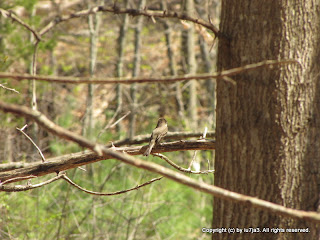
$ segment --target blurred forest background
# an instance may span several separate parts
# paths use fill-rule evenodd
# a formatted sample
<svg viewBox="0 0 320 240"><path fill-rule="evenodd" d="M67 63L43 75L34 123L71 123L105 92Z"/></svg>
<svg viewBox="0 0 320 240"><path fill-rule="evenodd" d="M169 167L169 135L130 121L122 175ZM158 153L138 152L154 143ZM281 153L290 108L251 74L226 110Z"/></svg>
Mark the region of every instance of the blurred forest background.
<svg viewBox="0 0 320 240"><path fill-rule="evenodd" d="M62 181L32 191L15 193L0 193L0 239L200 239L209 236L202 233L201 228L211 226L212 216L212 197L166 179L162 180L135 191L116 196L98 197L84 193ZM215 68L216 50L214 35L206 29L192 23L175 19L153 19L139 16L133 17L126 14L99 13L62 22L45 34L37 49L36 74L43 75L82 77L155 77L214 72ZM215 131L215 85L213 80L200 81L186 81L166 84L152 83L121 85L64 84L40 82L36 85L37 109L59 125L98 142L103 143L150 133L155 126L159 116L164 116L168 120L169 131L202 132L206 127L211 131ZM11 11L35 29L40 30L56 17L90 8L102 4L136 9L167 10L181 12L210 21L218 27L220 0L122 0L114 1L72 0L51 1L31 0L0 0L0 8ZM0 163L40 161L40 156L32 144L16 128L28 124L26 131L36 142L47 158L83 150L77 145L55 137L22 118L0 112ZM126 189L158 176L114 160L107 160L85 166L87 172L76 169L68 170L68 176L81 186L94 191L111 192ZM0 15L0 71L12 73L33 73L34 36L20 25ZM32 81L1 80L0 81L4 86L16 89L19 93L0 88L0 99L11 103L32 106ZM176 164L187 168L195 151L166 153ZM203 169L208 169L208 159L213 167L214 151L202 151L197 154L196 162ZM213 174L190 176L213 184ZM129 115L114 127L102 130L129 112ZM150 155L147 160L166 164ZM49 177L42 177L40 182Z"/></svg>

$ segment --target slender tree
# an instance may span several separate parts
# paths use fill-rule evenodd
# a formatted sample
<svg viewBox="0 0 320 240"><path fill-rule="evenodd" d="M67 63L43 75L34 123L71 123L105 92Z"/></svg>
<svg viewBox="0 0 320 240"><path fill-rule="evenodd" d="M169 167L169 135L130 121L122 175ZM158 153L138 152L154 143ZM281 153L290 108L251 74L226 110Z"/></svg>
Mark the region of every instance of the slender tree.
<svg viewBox="0 0 320 240"><path fill-rule="evenodd" d="M197 69L197 66L195 54L195 29L193 24L190 24L187 31L187 42L186 47L187 51L187 55L188 73L191 74L195 74ZM197 126L197 122L198 118L197 113L197 94L196 90L197 82L193 80L190 82L189 93L189 104L188 108L190 119L190 127L196 130ZM195 6L194 5L194 0L186 0L185 4L185 8L188 15L193 15Z"/></svg>
<svg viewBox="0 0 320 240"><path fill-rule="evenodd" d="M119 77L123 77L123 71L124 67L123 67L125 47L127 30L129 21L129 17L127 14L123 16L123 21L120 27L119 35L117 43L118 43L118 59L116 67L116 76ZM122 109L123 102L122 95L122 86L121 84L117 84L117 106L116 113L120 113ZM118 125L117 123L117 129L119 133L122 131L122 124L121 121ZM129 0L125 0L125 7L128 8L129 6Z"/></svg>
<svg viewBox="0 0 320 240"><path fill-rule="evenodd" d="M136 77L140 74L141 58L141 33L143 25L143 16L139 16L135 31L135 40L134 44L135 48L134 57L133 68L133 72L132 77ZM134 136L136 131L136 126L137 106L138 102L137 95L137 86L135 83L130 86L131 106L130 124L129 137L131 140ZM139 2L138 9L142 9L144 5L145 7L146 1L144 0L140 0Z"/></svg>
<svg viewBox="0 0 320 240"><path fill-rule="evenodd" d="M89 68L90 76L93 76L95 72L97 53L98 49L97 48L98 39L100 26L100 14L96 14L94 15L90 15L88 16L88 20L90 39L90 55ZM94 90L94 85L92 84L88 84L88 91L87 95L86 112L84 122L83 131L83 135L87 136L90 138L92 137L93 121L93 112ZM88 7L91 7L91 4L89 2Z"/></svg>

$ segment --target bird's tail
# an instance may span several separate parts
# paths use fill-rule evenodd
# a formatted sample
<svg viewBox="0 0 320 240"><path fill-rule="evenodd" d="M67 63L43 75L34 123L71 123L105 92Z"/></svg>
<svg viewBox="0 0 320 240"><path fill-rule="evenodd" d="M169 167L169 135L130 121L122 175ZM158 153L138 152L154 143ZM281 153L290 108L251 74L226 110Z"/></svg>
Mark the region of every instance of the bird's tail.
<svg viewBox="0 0 320 240"><path fill-rule="evenodd" d="M150 143L148 147L144 153L143 155L146 156L148 156L151 152L154 145L155 144Z"/></svg>

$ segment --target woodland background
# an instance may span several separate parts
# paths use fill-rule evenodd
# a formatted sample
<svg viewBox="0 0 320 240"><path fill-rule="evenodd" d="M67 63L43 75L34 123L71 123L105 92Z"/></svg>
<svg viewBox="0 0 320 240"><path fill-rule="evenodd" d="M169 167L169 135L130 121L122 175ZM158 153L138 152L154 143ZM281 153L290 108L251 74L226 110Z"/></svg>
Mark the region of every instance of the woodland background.
<svg viewBox="0 0 320 240"><path fill-rule="evenodd" d="M250 239L250 234L208 234L202 232L202 228L252 229L256 231L254 238L268 240L319 239L320 209L320 111L319 78L320 4L317 0L290 0L158 1L131 0L121 1L0 1L0 80L0 192L0 239L229 239ZM169 132L164 143L154 148L153 155L146 158L142 156L152 130L161 115L168 120ZM262 232L262 229L283 228L285 233ZM25 137L27 133L35 143Z"/></svg>
<svg viewBox="0 0 320 240"><path fill-rule="evenodd" d="M202 227L210 227L212 220L212 203L213 197L166 179L121 195L100 197L82 192L63 181L25 192L0 193L0 239L196 239L209 237L201 232ZM45 75L81 77L155 77L202 73L209 73L215 71L216 47L214 34L201 26L178 19L156 19L103 12L62 22L46 33L38 44L36 60L36 75ZM200 81L185 81L165 84L155 83L112 85L65 84L45 82L36 82L36 108L54 122L63 127L99 143L103 143L150 133L155 126L159 115L167 119L170 132L203 132L206 126L210 132L215 130L215 80ZM183 13L210 21L215 25L219 24L220 1L213 0L197 1L147 1L139 0L117 1L99 1L81 0L67 1L13 0L0 2L0 8L11 11L34 29L41 29L58 16L65 15L102 4L136 9L167 10ZM84 150L77 145L54 136L31 121L0 112L0 163L40 161L40 157L33 144L15 128L29 124L25 131L37 144L47 158ZM87 189L103 192L112 192L130 188L158 176L127 165L116 160L107 160L85 166L86 172L79 169L68 170L67 174L74 182ZM31 32L2 14L0 18L0 71L10 73L33 73L35 40ZM19 93L0 87L0 99L5 102L34 107L32 82L1 79L2 86L15 89ZM213 165L214 151L198 151L193 168L204 170ZM187 168L194 156L194 151L165 153L177 164ZM213 185L213 173L198 175L187 174L192 177ZM112 124L130 111L129 115L117 124L102 132L106 126ZM150 156L146 160L166 165L161 159ZM51 177L45 176L38 180L33 178L32 183L41 182Z"/></svg>

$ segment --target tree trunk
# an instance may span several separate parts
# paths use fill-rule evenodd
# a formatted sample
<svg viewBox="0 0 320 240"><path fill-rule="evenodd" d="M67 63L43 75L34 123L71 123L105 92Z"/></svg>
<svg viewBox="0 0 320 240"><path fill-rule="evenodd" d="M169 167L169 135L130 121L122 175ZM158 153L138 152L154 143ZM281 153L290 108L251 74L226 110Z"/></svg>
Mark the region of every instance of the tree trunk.
<svg viewBox="0 0 320 240"><path fill-rule="evenodd" d="M90 36L90 59L89 66L90 76L93 77L95 72L96 63L97 55L97 46L100 24L100 14L96 14L94 15L89 15L88 17L88 21ZM84 122L83 131L83 135L88 137L90 140L92 137L92 132L94 124L93 121L93 113L94 91L94 85L92 84L88 84L88 91L87 95L86 112ZM89 2L88 7L91 7L91 4Z"/></svg>
<svg viewBox="0 0 320 240"><path fill-rule="evenodd" d="M129 15L125 14L127 15L124 15L122 24L120 27L119 36L117 41L118 43L118 50L117 48L118 56L118 61L116 67L116 71L117 77L123 77L123 69L124 55L125 49L126 37L129 20ZM122 86L121 84L117 84L117 107L116 112L121 113L123 101L122 96ZM117 130L120 135L123 129L123 124L121 121L115 126L117 126ZM125 7L128 8L129 6L129 0L125 0Z"/></svg>
<svg viewBox="0 0 320 240"><path fill-rule="evenodd" d="M278 0L263 1L227 0L222 2L220 30L229 37L229 40L219 40L218 59L218 71L268 59L297 58L301 63L301 67L297 64L245 72L235 77L236 86L222 80L217 81L217 139L215 184L226 189L257 197L292 208L313 211L319 210L320 178L320 143L318 139L320 132L319 114L320 104L320 92L318 88L320 67L319 63L320 55L319 43L320 37L319 1L313 0L300 1ZM319 230L313 224L281 217L237 204L215 199L214 203L213 226L243 228L255 227L284 228L308 228L312 233L270 234L254 234L254 239L319 239ZM221 234L213 236L223 239L248 239L249 234Z"/></svg>
<svg viewBox="0 0 320 240"><path fill-rule="evenodd" d="M194 24L190 23L190 25L187 31L187 58L188 70L188 74L192 75L196 73L197 67L195 52L195 31ZM191 80L189 90L189 110L188 108L190 119L190 126L193 130L197 130L197 125L198 127L197 120L198 122L197 109L197 83L195 80ZM194 0L186 0L185 6L186 10L186 13L191 16L194 15L195 8L194 4Z"/></svg>
<svg viewBox="0 0 320 240"><path fill-rule="evenodd" d="M139 76L140 72L141 60L141 55L140 51L141 47L141 34L143 23L143 16L139 16L137 24L135 31L135 48L133 68L133 75L131 76L135 77ZM136 128L137 105L137 87L136 83L132 83L130 89L130 93L132 102L131 105L130 126L129 134L129 138L131 139L135 136ZM146 2L145 0L140 0L139 3L138 9L142 9L145 6Z"/></svg>

